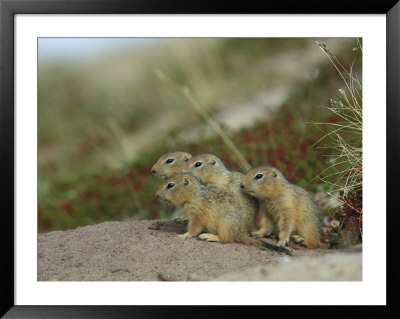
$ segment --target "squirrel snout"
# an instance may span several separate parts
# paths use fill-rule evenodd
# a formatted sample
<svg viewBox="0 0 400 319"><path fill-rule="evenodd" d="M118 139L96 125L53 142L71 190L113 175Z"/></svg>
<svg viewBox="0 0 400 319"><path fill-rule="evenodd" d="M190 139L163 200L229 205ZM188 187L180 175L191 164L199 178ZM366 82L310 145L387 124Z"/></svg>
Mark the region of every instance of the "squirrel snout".
<svg viewBox="0 0 400 319"><path fill-rule="evenodd" d="M157 170L153 169L152 168L151 173L155 174L157 172L155 171Z"/></svg>

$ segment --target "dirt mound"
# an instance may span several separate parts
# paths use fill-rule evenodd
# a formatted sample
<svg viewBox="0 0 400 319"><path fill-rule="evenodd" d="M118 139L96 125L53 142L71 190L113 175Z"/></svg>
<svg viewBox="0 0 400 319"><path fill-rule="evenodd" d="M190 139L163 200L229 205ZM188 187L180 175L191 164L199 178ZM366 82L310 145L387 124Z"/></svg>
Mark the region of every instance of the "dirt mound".
<svg viewBox="0 0 400 319"><path fill-rule="evenodd" d="M176 281L193 280L236 280L231 277L222 277L233 273L237 273L246 270L251 272L252 267L280 264L284 261L290 260L289 264L294 263L300 257L313 257L334 253L338 251L321 249L310 250L291 243L290 249L293 253L293 257L288 257L277 252L260 250L254 247L241 244L225 244L205 242L197 239L181 239L175 235L185 232L185 226L164 220L160 222L161 226L156 226L153 221L147 220L121 222L108 222L78 228L66 231L55 231L38 235L38 280L77 281L145 281L168 280ZM276 240L270 239L263 240L276 244ZM312 266L308 271L314 273ZM241 276L239 280L248 280ZM266 278L257 280L275 280Z"/></svg>

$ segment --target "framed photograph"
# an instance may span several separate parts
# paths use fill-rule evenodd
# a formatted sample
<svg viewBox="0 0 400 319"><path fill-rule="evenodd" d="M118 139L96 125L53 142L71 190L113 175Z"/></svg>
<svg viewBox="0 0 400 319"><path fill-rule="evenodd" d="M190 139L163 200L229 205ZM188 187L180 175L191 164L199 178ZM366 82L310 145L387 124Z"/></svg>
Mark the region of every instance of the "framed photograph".
<svg viewBox="0 0 400 319"><path fill-rule="evenodd" d="M332 314L344 305L376 305L384 315L396 313L394 301L394 216L385 212L395 212L392 183L397 177L399 118L399 4L395 0L382 3L354 1L324 4L315 1L266 4L219 5L211 2L149 1L1 1L1 66L0 127L3 192L3 269L1 314L6 318L80 317L154 317L203 313L205 306L296 306L287 308L271 307L267 311L308 313L307 306L331 306ZM181 160L186 170L171 171ZM213 307L213 313L220 315L227 309Z"/></svg>

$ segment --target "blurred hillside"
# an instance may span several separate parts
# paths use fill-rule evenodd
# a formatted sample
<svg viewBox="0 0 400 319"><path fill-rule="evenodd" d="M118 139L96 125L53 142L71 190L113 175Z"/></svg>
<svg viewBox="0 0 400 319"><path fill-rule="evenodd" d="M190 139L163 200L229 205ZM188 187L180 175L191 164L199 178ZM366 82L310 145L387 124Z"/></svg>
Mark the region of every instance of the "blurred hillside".
<svg viewBox="0 0 400 319"><path fill-rule="evenodd" d="M344 66L355 62L356 71L361 72L361 53L353 51L354 39L169 39L139 50L114 52L107 55L66 64L46 63L45 58L39 61L38 124L38 156L39 232L57 229L65 229L108 220L119 220L127 218L154 218L167 217L161 206L152 198L160 183L148 171L162 153L173 150L183 150L194 153L210 152L219 155L229 169L242 170L237 159L196 111L184 92L184 88L188 88L196 102L206 108L213 119L221 125L252 166L271 164L280 168L290 181L295 182L314 192L318 189L326 189L330 185L319 185L315 177L327 167L323 152L314 145L323 134L309 122L334 122L340 119L318 106L326 105L341 85L338 75L315 44L316 40L324 42L341 57Z"/></svg>

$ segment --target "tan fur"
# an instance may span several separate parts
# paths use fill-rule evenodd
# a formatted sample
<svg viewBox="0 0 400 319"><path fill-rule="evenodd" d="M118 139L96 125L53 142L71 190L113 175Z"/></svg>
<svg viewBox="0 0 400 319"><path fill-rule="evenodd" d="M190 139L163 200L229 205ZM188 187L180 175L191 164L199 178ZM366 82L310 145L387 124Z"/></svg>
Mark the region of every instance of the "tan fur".
<svg viewBox="0 0 400 319"><path fill-rule="evenodd" d="M179 237L188 238L194 237L207 230L208 234L203 234L200 238L211 241L216 241L224 243L236 242L243 243L249 243L248 238L249 231L252 227L253 223L252 215L244 213L247 209L243 202L239 200L237 194L219 188L202 185L193 175L186 173L181 173L173 176L165 181L157 191L156 196L162 201L166 201L173 204L181 206L188 215L190 219L188 226L188 231ZM175 185L170 188L166 187L173 184Z"/></svg>
<svg viewBox="0 0 400 319"><path fill-rule="evenodd" d="M166 179L178 173L181 173L183 168L192 156L191 154L185 152L180 151L170 152L162 155L153 166L150 171L158 178L162 179ZM168 158L174 160L170 163L167 163Z"/></svg>
<svg viewBox="0 0 400 319"><path fill-rule="evenodd" d="M238 194L240 199L248 209L245 211L248 212L254 217L258 210L258 201L244 193L240 189L240 183L245 174L228 170L217 156L212 154L200 154L192 157L185 165L184 172L188 172L192 174L203 184L212 188L212 186L224 189ZM199 167L194 166L199 162L202 163Z"/></svg>
<svg viewBox="0 0 400 319"><path fill-rule="evenodd" d="M307 191L300 187L289 183L280 171L272 167L263 166L251 170L246 174L242 180L241 185L242 190L248 194L260 200L260 209L263 215L261 219L261 229L253 234L260 236L269 235L277 231L279 240L278 245L282 246L287 245L291 236L294 236L296 242L303 242L307 248L316 248L320 245L319 234L319 209L315 202L311 199L310 195ZM262 174L261 179L256 179L257 174Z"/></svg>
<svg viewBox="0 0 400 319"><path fill-rule="evenodd" d="M178 151L169 152L162 155L153 166L151 169L151 171L156 177L164 180L178 173L182 172L182 170L185 165L192 156L192 155L186 152ZM182 209L173 205L169 205L165 207L167 213L177 217L173 220L180 223L184 223L188 222L188 218ZM174 160L170 163L167 163L168 158Z"/></svg>

